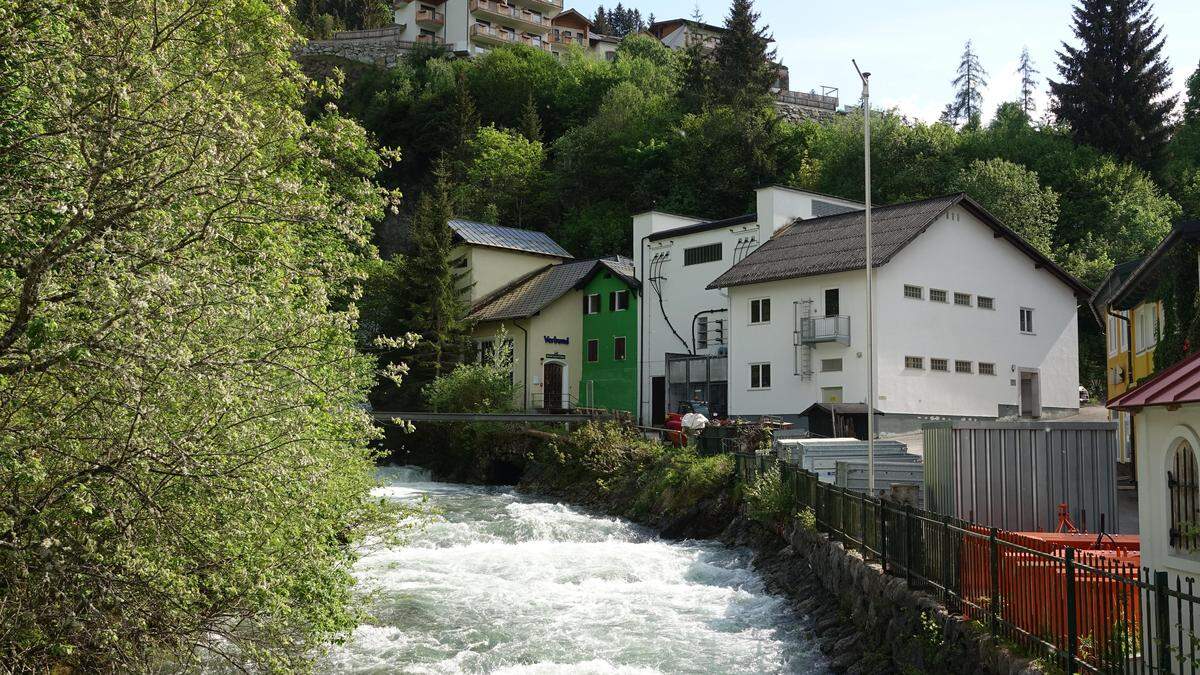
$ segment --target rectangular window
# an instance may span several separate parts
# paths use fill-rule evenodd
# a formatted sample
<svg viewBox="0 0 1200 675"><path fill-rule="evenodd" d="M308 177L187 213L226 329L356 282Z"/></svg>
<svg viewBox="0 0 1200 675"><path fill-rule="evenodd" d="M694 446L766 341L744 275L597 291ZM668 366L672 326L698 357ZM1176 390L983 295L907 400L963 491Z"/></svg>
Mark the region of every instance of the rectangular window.
<svg viewBox="0 0 1200 675"><path fill-rule="evenodd" d="M629 307L629 290L620 290L611 292L609 298L610 311L626 311Z"/></svg>
<svg viewBox="0 0 1200 675"><path fill-rule="evenodd" d="M494 353L495 349L495 345L494 340L489 339L479 341L477 348L477 362L481 364L488 362Z"/></svg>
<svg viewBox="0 0 1200 675"><path fill-rule="evenodd" d="M1020 310L1020 332L1023 333L1030 334L1034 333L1033 314L1033 309L1021 307Z"/></svg>
<svg viewBox="0 0 1200 675"><path fill-rule="evenodd" d="M930 371L948 372L948 360L943 358L930 358Z"/></svg>
<svg viewBox="0 0 1200 675"><path fill-rule="evenodd" d="M836 316L840 314L840 294L839 289L826 289L824 292L824 297L825 317Z"/></svg>
<svg viewBox="0 0 1200 675"><path fill-rule="evenodd" d="M835 359L821 359L822 372L841 372L843 369L843 361L840 357Z"/></svg>
<svg viewBox="0 0 1200 675"><path fill-rule="evenodd" d="M696 349L707 349L709 340L708 327L708 317L702 316L697 319Z"/></svg>
<svg viewBox="0 0 1200 675"><path fill-rule="evenodd" d="M990 297L984 296L977 296L977 307L981 309L994 310L994 299Z"/></svg>
<svg viewBox="0 0 1200 675"><path fill-rule="evenodd" d="M600 293L586 294L583 299L583 306L584 314L589 315L600 314Z"/></svg>
<svg viewBox="0 0 1200 675"><path fill-rule="evenodd" d="M700 264L719 261L722 259L722 243L717 243L684 249L684 266Z"/></svg>
<svg viewBox="0 0 1200 675"><path fill-rule="evenodd" d="M931 288L929 292L929 298L931 302L947 303L947 291L940 289L933 289Z"/></svg>
<svg viewBox="0 0 1200 675"><path fill-rule="evenodd" d="M978 365L978 374L983 375L995 376L995 363L990 363L980 362Z"/></svg>
<svg viewBox="0 0 1200 675"><path fill-rule="evenodd" d="M904 361L906 369L924 369L924 358L919 356L906 356Z"/></svg>
<svg viewBox="0 0 1200 675"><path fill-rule="evenodd" d="M750 324L770 323L771 307L769 298L762 298L760 299L754 299L750 301Z"/></svg>
<svg viewBox="0 0 1200 675"><path fill-rule="evenodd" d="M956 360L955 363L955 372L963 374L973 374L972 361Z"/></svg>
<svg viewBox="0 0 1200 675"><path fill-rule="evenodd" d="M904 297L907 298L920 300L924 299L923 288L919 286L909 285L905 284L904 287Z"/></svg>
<svg viewBox="0 0 1200 675"><path fill-rule="evenodd" d="M750 364L750 389L769 389L771 385L771 363L757 363L755 364Z"/></svg>
<svg viewBox="0 0 1200 675"><path fill-rule="evenodd" d="M615 337L614 342L614 360L621 361L626 360L626 337L620 336L622 337Z"/></svg>
<svg viewBox="0 0 1200 675"><path fill-rule="evenodd" d="M956 292L954 295L954 304L961 306L966 306L968 307L972 305L971 296L970 294Z"/></svg>
<svg viewBox="0 0 1200 675"><path fill-rule="evenodd" d="M598 361L598 357L599 347L597 338L586 341L586 358L587 362L593 363Z"/></svg>

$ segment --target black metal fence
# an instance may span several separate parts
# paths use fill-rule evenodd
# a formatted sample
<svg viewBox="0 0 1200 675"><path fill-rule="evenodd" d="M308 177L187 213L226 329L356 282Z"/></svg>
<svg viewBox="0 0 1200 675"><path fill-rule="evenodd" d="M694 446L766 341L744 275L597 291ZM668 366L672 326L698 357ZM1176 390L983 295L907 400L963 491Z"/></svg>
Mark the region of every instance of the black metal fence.
<svg viewBox="0 0 1200 675"><path fill-rule="evenodd" d="M783 523L810 508L818 529L879 562L887 573L905 578L910 586L935 594L949 611L981 624L992 633L1070 673L1196 673L1200 668L1200 643L1194 630L1200 611L1194 580L1141 568L1138 554L1111 537L1090 542L1086 550L1057 541L1038 539L941 515L818 481L817 475L782 461L773 455L736 453L737 477L751 483L765 472L779 471L781 485L791 505Z"/></svg>

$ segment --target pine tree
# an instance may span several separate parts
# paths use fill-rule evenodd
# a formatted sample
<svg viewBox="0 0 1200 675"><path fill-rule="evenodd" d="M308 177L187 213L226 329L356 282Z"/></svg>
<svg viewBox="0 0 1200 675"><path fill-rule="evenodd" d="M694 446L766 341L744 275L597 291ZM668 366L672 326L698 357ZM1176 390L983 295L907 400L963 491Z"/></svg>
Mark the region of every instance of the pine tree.
<svg viewBox="0 0 1200 675"><path fill-rule="evenodd" d="M608 20L609 15L603 5L598 6L593 19L593 30L598 33L604 35L612 35L612 28Z"/></svg>
<svg viewBox="0 0 1200 675"><path fill-rule="evenodd" d="M399 300L406 305L406 314L410 319L413 332L420 335L420 341L407 360L410 367L409 381L418 387L450 369L463 357L470 334L470 328L464 317L467 309L457 288L460 277L451 265L452 235L448 222L454 216L448 159L443 157L436 162L433 171L435 181L432 188L422 193L409 228L410 252L404 269L406 296Z"/></svg>
<svg viewBox="0 0 1200 675"><path fill-rule="evenodd" d="M467 85L465 77L460 75L456 82L454 95L450 103L448 121L450 129L450 138L452 146L449 150L453 156L458 158L468 141L473 138L481 122L479 114Z"/></svg>
<svg viewBox="0 0 1200 675"><path fill-rule="evenodd" d="M1183 120L1185 124L1190 123L1200 123L1200 63L1189 77L1186 82L1186 98L1184 104Z"/></svg>
<svg viewBox="0 0 1200 675"><path fill-rule="evenodd" d="M758 27L759 14L753 11L753 0L733 0L729 16L725 20L725 28L713 52L712 95L715 103L730 105L741 108L763 106L769 97L771 87L778 77L773 62L776 53L770 46L771 39L766 26Z"/></svg>
<svg viewBox="0 0 1200 675"><path fill-rule="evenodd" d="M519 127L521 134L530 141L542 142L543 138L541 123L532 94L530 94L522 110Z"/></svg>
<svg viewBox="0 0 1200 675"><path fill-rule="evenodd" d="M682 51L680 82L678 93L681 107L685 112L699 113L712 101L711 96L713 63L711 54L701 41L691 41Z"/></svg>
<svg viewBox="0 0 1200 675"><path fill-rule="evenodd" d="M1020 56L1017 72L1021 77L1020 87L1021 101L1021 107L1027 117L1032 117L1032 113L1036 110L1036 104L1032 98L1037 86L1037 80L1036 76L1039 72L1034 66L1027 47L1024 47Z"/></svg>
<svg viewBox="0 0 1200 675"><path fill-rule="evenodd" d="M1069 124L1077 142L1092 146L1149 169L1159 167L1169 132L1169 119L1177 98L1164 96L1171 86L1169 65L1161 53L1164 45L1162 32L1151 12L1148 0L1080 0L1074 11L1073 31L1079 42L1079 47L1063 43L1057 68L1061 80L1049 82L1054 97L1053 110L1059 121Z"/></svg>
<svg viewBox="0 0 1200 675"><path fill-rule="evenodd" d="M957 71L957 77L951 82L957 89L953 103L953 114L955 120L964 120L968 127L977 127L980 121L983 99L982 90L987 84L987 73L980 64L977 55L974 51L972 40L967 40Z"/></svg>
<svg viewBox="0 0 1200 675"><path fill-rule="evenodd" d="M957 126L957 117L955 113L955 107L953 103L947 103L943 109L939 117L939 122L953 126Z"/></svg>
<svg viewBox="0 0 1200 675"><path fill-rule="evenodd" d="M704 16L701 10L698 2L695 2L693 10L691 14L691 20L700 23L704 23Z"/></svg>

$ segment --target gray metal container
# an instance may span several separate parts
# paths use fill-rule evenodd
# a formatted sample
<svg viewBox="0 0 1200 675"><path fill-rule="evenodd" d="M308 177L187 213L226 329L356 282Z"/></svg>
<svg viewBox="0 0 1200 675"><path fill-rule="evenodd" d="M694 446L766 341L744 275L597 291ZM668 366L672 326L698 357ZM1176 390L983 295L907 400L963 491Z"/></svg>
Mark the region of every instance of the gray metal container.
<svg viewBox="0 0 1200 675"><path fill-rule="evenodd" d="M924 486L924 468L919 457L908 455L915 461L899 461L895 458L875 462L876 493L887 493L894 485L911 485L920 488ZM868 492L868 466L865 461L853 460L836 461L836 470L835 485L859 492ZM918 490L919 500L923 499L922 490Z"/></svg>
<svg viewBox="0 0 1200 675"><path fill-rule="evenodd" d="M1098 530L1103 513L1107 532L1116 532L1119 524L1116 495L1117 423L1023 422L972 423L938 422L924 425L925 508L935 512L1011 531L1054 531L1058 525L1058 504L1067 503L1072 521L1081 529Z"/></svg>

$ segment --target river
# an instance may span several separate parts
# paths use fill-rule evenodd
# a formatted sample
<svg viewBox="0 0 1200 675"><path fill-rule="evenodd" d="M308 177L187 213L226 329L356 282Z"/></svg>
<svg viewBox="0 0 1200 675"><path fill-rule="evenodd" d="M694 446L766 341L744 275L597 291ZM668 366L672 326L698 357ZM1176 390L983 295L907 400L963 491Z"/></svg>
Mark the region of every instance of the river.
<svg viewBox="0 0 1200 675"><path fill-rule="evenodd" d="M825 660L803 634L783 599L769 594L750 565L751 552L708 541L669 542L628 521L592 515L571 507L538 500L513 490L432 482L420 469L382 469L380 494L400 502L426 499L440 514L404 545L370 549L355 568L372 618L317 665L318 672L357 673L826 673Z"/></svg>

